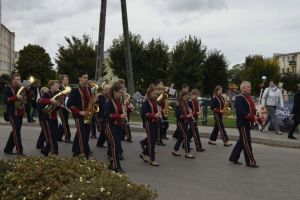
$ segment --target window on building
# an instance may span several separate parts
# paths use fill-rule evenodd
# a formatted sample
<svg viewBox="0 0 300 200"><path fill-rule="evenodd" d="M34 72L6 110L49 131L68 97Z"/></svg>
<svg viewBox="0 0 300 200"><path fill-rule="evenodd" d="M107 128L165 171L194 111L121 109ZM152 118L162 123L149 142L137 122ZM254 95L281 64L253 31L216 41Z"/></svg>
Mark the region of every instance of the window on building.
<svg viewBox="0 0 300 200"><path fill-rule="evenodd" d="M282 73L285 73L285 68L282 68Z"/></svg>
<svg viewBox="0 0 300 200"><path fill-rule="evenodd" d="M290 71L288 67L287 69L287 73L291 72Z"/></svg>

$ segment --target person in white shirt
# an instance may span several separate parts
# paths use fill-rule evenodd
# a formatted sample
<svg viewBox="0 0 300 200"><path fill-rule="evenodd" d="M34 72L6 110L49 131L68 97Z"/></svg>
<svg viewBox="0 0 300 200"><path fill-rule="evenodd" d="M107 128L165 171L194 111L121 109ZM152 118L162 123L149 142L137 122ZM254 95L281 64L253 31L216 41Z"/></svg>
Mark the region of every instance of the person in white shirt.
<svg viewBox="0 0 300 200"><path fill-rule="evenodd" d="M276 119L275 112L277 107L282 107L284 106L283 102L283 98L281 89L277 87L276 83L274 81L270 81L269 86L264 92L262 98L262 106L267 108L268 113L268 117L264 125L263 127L262 125L262 131L268 131L268 129L271 122L276 132L276 134L281 135L282 135L282 132L281 132L277 122L277 117Z"/></svg>

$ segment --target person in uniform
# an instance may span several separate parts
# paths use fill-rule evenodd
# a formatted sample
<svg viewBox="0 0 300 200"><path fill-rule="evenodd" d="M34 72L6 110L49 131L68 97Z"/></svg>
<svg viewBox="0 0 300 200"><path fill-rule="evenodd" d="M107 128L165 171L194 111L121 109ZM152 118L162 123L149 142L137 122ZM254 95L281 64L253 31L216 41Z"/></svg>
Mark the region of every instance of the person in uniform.
<svg viewBox="0 0 300 200"><path fill-rule="evenodd" d="M177 156L181 156L180 152L179 154L178 151L183 141L184 143L185 153L185 157L190 159L194 159L195 157L191 154L190 153L190 135L188 131L188 127L190 122L191 121L193 116L189 109L188 105L189 93L185 91L181 91L179 94L178 99L178 104L175 109L175 114L177 121L177 128L179 133L177 137L177 142L175 143L174 150L171 155Z"/></svg>
<svg viewBox="0 0 300 200"><path fill-rule="evenodd" d="M103 90L102 92L98 97L98 102L100 110L99 111L96 116L96 120L100 134L96 146L100 148L105 148L104 144L107 139L106 136L106 130L104 120L104 114L106 106L106 102L107 103L109 99L110 85L106 84L103 86Z"/></svg>
<svg viewBox="0 0 300 200"><path fill-rule="evenodd" d="M20 89L21 83L20 75L18 74L13 74L11 80L11 85L5 87L4 96L4 102L6 105L6 112L4 115L6 121L9 121L12 127L12 130L9 136L8 140L4 149L4 153L9 154L13 154L13 150L15 146L16 150L16 154L21 155L23 155L23 148L21 138L21 130L23 118L25 111L24 104L21 106L16 106L16 103L21 101L25 101L24 97L20 95L17 95L18 90Z"/></svg>
<svg viewBox="0 0 300 200"><path fill-rule="evenodd" d="M237 116L236 121L239 132L239 139L234 147L230 156L229 161L234 164L239 164L237 165L243 164L239 160L241 151L243 150L246 163L247 167L257 168L258 166L254 158L252 150L250 130L254 125L255 122L262 123L262 119L256 116L255 103L250 95L251 91L251 84L247 81L243 81L240 86L241 93L237 96L235 101L236 115Z"/></svg>
<svg viewBox="0 0 300 200"><path fill-rule="evenodd" d="M202 147L198 127L198 118L201 114L200 106L198 100L199 95L200 97L200 91L196 89L193 89L191 92L191 98L188 103L190 109L191 109L193 116L193 121L190 121L189 128L189 130L190 136L194 138L195 145L196 147L196 151L202 152L206 150Z"/></svg>
<svg viewBox="0 0 300 200"><path fill-rule="evenodd" d="M68 121L69 117L69 110L65 107L59 109L58 113L61 120L61 124L59 126L59 131L60 135L59 136L58 141L63 141L62 138L64 134L65 140L63 140L67 143L72 143L71 139L71 135L70 128ZM69 84L69 77L66 75L62 75L60 79L60 85L59 90L62 91L66 89L66 88ZM61 95L62 101L65 105L66 100L68 97L67 95L63 95L62 97Z"/></svg>
<svg viewBox="0 0 300 200"><path fill-rule="evenodd" d="M153 83L148 87L146 95L146 100L143 102L141 110L141 116L143 120L144 127L146 131L147 136L146 139L145 139L140 142L142 147L143 152L140 154L140 158L145 162L149 162L151 166L159 166L155 159L155 148L160 127L160 122L161 114L158 109L157 102L156 97L157 99L157 94L158 92L156 87Z"/></svg>
<svg viewBox="0 0 300 200"><path fill-rule="evenodd" d="M293 123L291 127L289 129L289 133L288 138L292 139L296 139L296 137L294 137L294 133L297 127L300 123L300 83L298 83L297 86L297 90L294 96L294 99L293 106L291 114L293 115Z"/></svg>
<svg viewBox="0 0 300 200"><path fill-rule="evenodd" d="M90 88L87 86L88 76L87 72L80 72L78 76L79 82L78 86L76 86L72 89L67 102L67 108L72 112L76 127L77 131L73 143L72 151L74 156L84 155L87 159L89 157L90 153L90 149L88 141L91 126L88 124L84 123L84 119L88 114L88 113L87 109L90 101L91 93Z"/></svg>
<svg viewBox="0 0 300 200"><path fill-rule="evenodd" d="M211 103L211 110L213 111L215 122L214 128L209 139L208 144L215 145L216 145L216 141L218 136L219 131L220 132L222 140L223 140L224 146L231 146L232 144L227 141L229 141L228 136L225 130L223 122L223 115L225 103L225 100L222 96L223 88L219 85L215 87L214 92L214 96Z"/></svg>
<svg viewBox="0 0 300 200"><path fill-rule="evenodd" d="M124 171L121 166L120 162L121 154L121 136L122 132L123 120L127 117L125 113L123 113L123 110L121 101L121 97L124 93L124 89L123 85L118 82L115 82L112 86L110 90L110 93L109 100L106 105L105 110L105 123L107 138L109 144L111 156L110 157L110 164L109 168L116 172L124 173Z"/></svg>
<svg viewBox="0 0 300 200"><path fill-rule="evenodd" d="M167 119L168 111L168 95L163 82L160 78L156 83L156 86L162 96L162 97L158 103L160 107L161 113L162 115L160 123L160 128L157 139L157 145L161 146L165 146L167 144L163 143L162 139L168 139L166 135L167 135L167 131L169 127L168 118Z"/></svg>
<svg viewBox="0 0 300 200"><path fill-rule="evenodd" d="M44 93L44 94L39 100L39 104L45 107L45 109L43 109L44 115L44 120L43 118L46 135L45 133L46 146L41 150L41 152L44 156L48 156L48 155L50 151L52 155L54 154L58 155L58 145L57 141L58 129L58 125L57 112L60 108L64 106L61 102L52 99L59 91L59 81L57 80L50 80L49 83L50 90L48 93ZM51 106L50 105L54 108L50 110L45 111L47 106Z"/></svg>

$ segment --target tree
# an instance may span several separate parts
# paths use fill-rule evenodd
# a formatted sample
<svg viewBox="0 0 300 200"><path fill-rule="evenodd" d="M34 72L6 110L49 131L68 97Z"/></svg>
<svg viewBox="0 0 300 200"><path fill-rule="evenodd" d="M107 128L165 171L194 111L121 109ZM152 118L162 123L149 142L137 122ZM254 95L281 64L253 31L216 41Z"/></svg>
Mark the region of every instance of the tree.
<svg viewBox="0 0 300 200"><path fill-rule="evenodd" d="M203 72L203 65L206 57L206 53L207 47L203 45L201 39L194 37L190 36L184 40L180 40L173 49L171 54L171 58L170 75L170 79L175 85L176 89L181 89L181 83L188 83L191 87L196 88L202 89L203 77L202 70Z"/></svg>
<svg viewBox="0 0 300 200"><path fill-rule="evenodd" d="M262 79L261 81L262 76L267 76L267 80L272 80L279 81L280 77L280 68L277 61L275 59L271 58L264 58L263 56L259 55L255 55L251 56L246 57L245 65L245 69L243 75L243 79L246 80L250 81L252 86L252 94L257 95L259 95L260 90L259 86L262 81Z"/></svg>
<svg viewBox="0 0 300 200"><path fill-rule="evenodd" d="M150 84L154 82L158 79L160 79L164 80L165 84L167 84L169 71L170 62L169 51L168 53L169 48L168 45L159 39L151 39L153 40L149 41L145 47L145 55L143 68L146 70L143 70L144 74L143 77L144 81L142 86L146 89L149 85Z"/></svg>
<svg viewBox="0 0 300 200"><path fill-rule="evenodd" d="M224 55L221 51L215 50L211 51L210 51L205 62L203 71L204 79L203 87L204 91L204 94L212 96L213 95L213 91L216 85L220 85L223 86L224 90L226 90L228 85L228 74L227 70L228 66L228 63Z"/></svg>
<svg viewBox="0 0 300 200"><path fill-rule="evenodd" d="M58 67L58 74L68 74L71 83L79 82L77 78L80 71L86 71L90 78L94 78L95 69L96 65L96 51L93 47L90 41L90 37L88 35L84 34L81 39L71 35L71 38L65 37L65 40L68 44L65 46L60 45L55 61Z"/></svg>
<svg viewBox="0 0 300 200"><path fill-rule="evenodd" d="M134 81L135 89L139 91L144 91L143 84L144 86L144 76L146 75L145 70L144 64L145 54L145 45L141 38L141 36L139 35L130 34L130 38L129 36L130 41L132 60L132 65L134 77ZM110 58L110 62L109 65L116 76L123 79L127 82L126 69L124 46L124 40L122 36L121 35L118 39L114 39L111 46L110 46L108 50L107 50Z"/></svg>
<svg viewBox="0 0 300 200"><path fill-rule="evenodd" d="M282 83L283 81L283 88L288 91L295 91L297 88L297 83L300 83L300 75L296 73L292 72L290 72L283 74L283 76L281 78Z"/></svg>
<svg viewBox="0 0 300 200"><path fill-rule="evenodd" d="M234 65L228 72L228 81L231 83L233 83L237 85L240 85L243 80L243 75L245 68L246 67L242 64L236 64L238 65Z"/></svg>
<svg viewBox="0 0 300 200"><path fill-rule="evenodd" d="M48 80L54 79L56 77L56 73L53 69L52 67L53 65L50 58L49 54L46 52L44 48L38 45L28 44L27 46L23 46L25 47L20 51L20 55L19 59L17 63L17 69L20 74L22 79L26 79L31 75L41 80L42 85L47 84Z"/></svg>

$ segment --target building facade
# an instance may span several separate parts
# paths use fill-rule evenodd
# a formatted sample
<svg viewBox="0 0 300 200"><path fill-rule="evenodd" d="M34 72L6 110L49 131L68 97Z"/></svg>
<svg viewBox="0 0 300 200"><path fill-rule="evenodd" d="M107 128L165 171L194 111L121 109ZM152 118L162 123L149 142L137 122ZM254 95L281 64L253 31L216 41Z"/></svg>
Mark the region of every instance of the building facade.
<svg viewBox="0 0 300 200"><path fill-rule="evenodd" d="M278 63L279 63L281 75L282 74L290 72L294 72L300 74L300 52L295 52L293 53L282 54L276 53L274 54L274 58L277 59Z"/></svg>

